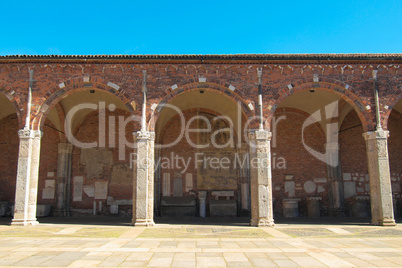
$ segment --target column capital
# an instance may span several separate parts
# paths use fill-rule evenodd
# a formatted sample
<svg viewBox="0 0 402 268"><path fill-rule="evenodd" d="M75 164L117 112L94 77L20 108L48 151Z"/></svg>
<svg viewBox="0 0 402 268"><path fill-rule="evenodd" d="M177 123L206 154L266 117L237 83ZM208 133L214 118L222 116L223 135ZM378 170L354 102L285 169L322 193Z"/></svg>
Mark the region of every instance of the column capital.
<svg viewBox="0 0 402 268"><path fill-rule="evenodd" d="M261 141L271 140L272 136L272 132L267 131L263 130L249 130L248 135L249 139L252 140L263 140Z"/></svg>
<svg viewBox="0 0 402 268"><path fill-rule="evenodd" d="M145 131L136 131L138 132L134 132L133 134L136 138L137 139L144 139L154 141L155 139L155 132Z"/></svg>
<svg viewBox="0 0 402 268"><path fill-rule="evenodd" d="M382 139L387 139L389 136L389 131L383 130L378 130L374 131L370 131L363 133L363 136L365 140Z"/></svg>
<svg viewBox="0 0 402 268"><path fill-rule="evenodd" d="M200 200L204 200L204 202L207 196L207 191L199 191L198 194L198 196Z"/></svg>
<svg viewBox="0 0 402 268"><path fill-rule="evenodd" d="M25 139L30 138L41 138L43 134L43 132L39 130L32 130L22 129L18 131L19 138Z"/></svg>

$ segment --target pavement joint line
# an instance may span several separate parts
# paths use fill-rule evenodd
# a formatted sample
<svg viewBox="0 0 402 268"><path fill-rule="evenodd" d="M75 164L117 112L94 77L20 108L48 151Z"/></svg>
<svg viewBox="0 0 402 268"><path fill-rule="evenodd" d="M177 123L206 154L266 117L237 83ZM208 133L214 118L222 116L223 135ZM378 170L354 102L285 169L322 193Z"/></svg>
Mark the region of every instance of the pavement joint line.
<svg viewBox="0 0 402 268"><path fill-rule="evenodd" d="M292 238L292 237L282 232L277 229L270 227L262 227L261 229L267 233L271 235L276 238Z"/></svg>
<svg viewBox="0 0 402 268"><path fill-rule="evenodd" d="M342 228L334 227L327 227L326 229L332 232L337 234L348 235L354 235L354 234Z"/></svg>
<svg viewBox="0 0 402 268"><path fill-rule="evenodd" d="M55 233L56 234L73 234L82 229L82 227L68 227L66 228L65 228Z"/></svg>
<svg viewBox="0 0 402 268"><path fill-rule="evenodd" d="M143 227L135 227L122 234L119 238L126 238L135 239L147 228Z"/></svg>

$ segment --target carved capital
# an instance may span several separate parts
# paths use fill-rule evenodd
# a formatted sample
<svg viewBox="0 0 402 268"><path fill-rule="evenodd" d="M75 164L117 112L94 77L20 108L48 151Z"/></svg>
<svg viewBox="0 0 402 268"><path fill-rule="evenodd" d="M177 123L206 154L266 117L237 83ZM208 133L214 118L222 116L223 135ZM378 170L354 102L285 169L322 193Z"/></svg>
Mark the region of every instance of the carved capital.
<svg viewBox="0 0 402 268"><path fill-rule="evenodd" d="M367 140L382 139L387 139L389 136L389 131L382 130L379 130L375 131L371 131L363 133L363 136L367 142Z"/></svg>
<svg viewBox="0 0 402 268"><path fill-rule="evenodd" d="M22 129L18 131L19 138L22 139L33 138L40 139L42 137L43 133L39 130L32 130Z"/></svg>
<svg viewBox="0 0 402 268"><path fill-rule="evenodd" d="M207 196L207 192L205 191L199 191L198 193L199 199L205 201L205 200Z"/></svg>
<svg viewBox="0 0 402 268"><path fill-rule="evenodd" d="M151 136L151 132L147 131L139 131L133 134L136 136L136 139L143 139L150 140L152 135ZM152 136L155 137L155 135ZM153 131L152 133L154 133Z"/></svg>
<svg viewBox="0 0 402 268"><path fill-rule="evenodd" d="M264 141L271 140L272 136L272 132L267 131L263 130L251 130L250 132L249 130L248 136L250 140Z"/></svg>

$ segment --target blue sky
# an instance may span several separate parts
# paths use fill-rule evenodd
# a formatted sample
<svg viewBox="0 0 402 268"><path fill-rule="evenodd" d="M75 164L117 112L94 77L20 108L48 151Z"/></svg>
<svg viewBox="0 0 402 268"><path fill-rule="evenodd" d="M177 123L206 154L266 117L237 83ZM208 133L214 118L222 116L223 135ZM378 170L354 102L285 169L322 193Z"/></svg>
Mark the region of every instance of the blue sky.
<svg viewBox="0 0 402 268"><path fill-rule="evenodd" d="M121 1L53 1L8 1L2 0L0 6L2 10L0 18L0 55L25 54L207 54L274 53L402 53L402 0L366 1L249 1Z"/></svg>

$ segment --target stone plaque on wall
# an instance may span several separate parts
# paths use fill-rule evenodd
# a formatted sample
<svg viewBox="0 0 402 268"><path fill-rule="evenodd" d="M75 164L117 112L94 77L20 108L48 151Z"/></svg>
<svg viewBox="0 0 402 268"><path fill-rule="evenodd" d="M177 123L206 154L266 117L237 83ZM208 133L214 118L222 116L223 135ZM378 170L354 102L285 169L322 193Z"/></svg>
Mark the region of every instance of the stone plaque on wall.
<svg viewBox="0 0 402 268"><path fill-rule="evenodd" d="M81 176L76 176L78 177L74 177L73 181L74 185L73 196L73 201L82 201L82 195L83 181L83 177Z"/></svg>
<svg viewBox="0 0 402 268"><path fill-rule="evenodd" d="M289 194L288 195L288 197L294 197L295 195L295 183L292 181L286 181L285 184L285 193Z"/></svg>
<svg viewBox="0 0 402 268"><path fill-rule="evenodd" d="M93 185L85 185L84 187L83 185L83 190L87 196L93 198L95 194L95 190Z"/></svg>
<svg viewBox="0 0 402 268"><path fill-rule="evenodd" d="M45 183L45 187L42 192L42 199L54 199L55 189L55 180L46 180Z"/></svg>
<svg viewBox="0 0 402 268"><path fill-rule="evenodd" d="M107 199L107 194L108 182L98 181L96 182L95 183L95 199Z"/></svg>
<svg viewBox="0 0 402 268"><path fill-rule="evenodd" d="M197 190L232 190L233 188L237 188L237 174L235 162L236 160L235 155L233 151L225 151L223 152L216 151L212 152L203 152L203 157L197 163Z"/></svg>
<svg viewBox="0 0 402 268"><path fill-rule="evenodd" d="M188 192L193 189L193 174L189 173L186 173L185 177L185 181L186 185L185 186L185 191Z"/></svg>

